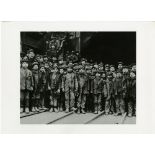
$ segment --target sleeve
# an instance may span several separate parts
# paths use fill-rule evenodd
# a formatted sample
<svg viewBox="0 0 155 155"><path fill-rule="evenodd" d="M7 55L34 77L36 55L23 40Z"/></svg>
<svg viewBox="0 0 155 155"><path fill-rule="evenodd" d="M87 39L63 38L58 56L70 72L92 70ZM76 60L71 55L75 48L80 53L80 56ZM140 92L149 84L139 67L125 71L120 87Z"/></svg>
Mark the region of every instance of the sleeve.
<svg viewBox="0 0 155 155"><path fill-rule="evenodd" d="M34 82L33 75L31 71L29 71L29 73L31 81L31 86L34 87Z"/></svg>
<svg viewBox="0 0 155 155"><path fill-rule="evenodd" d="M103 86L103 88L104 96L107 97L108 96L108 92L106 82L105 82Z"/></svg>
<svg viewBox="0 0 155 155"><path fill-rule="evenodd" d="M76 76L74 76L75 80L74 78L75 82L75 91L78 91L78 81Z"/></svg>

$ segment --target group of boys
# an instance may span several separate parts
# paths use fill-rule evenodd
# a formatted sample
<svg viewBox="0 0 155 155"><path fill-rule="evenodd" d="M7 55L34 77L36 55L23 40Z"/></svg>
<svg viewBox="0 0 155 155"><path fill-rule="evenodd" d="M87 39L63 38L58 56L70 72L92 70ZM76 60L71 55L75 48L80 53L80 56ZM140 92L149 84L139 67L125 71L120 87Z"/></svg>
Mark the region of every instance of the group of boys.
<svg viewBox="0 0 155 155"><path fill-rule="evenodd" d="M136 65L124 66L122 62L118 62L117 68L113 65L98 63L87 62L86 58L82 58L79 62L73 62L71 59L68 63L62 59L58 60L54 57L50 58L46 56L39 55L35 55L33 51L29 51L29 53L21 57L20 80L20 111L26 113L43 110L48 110L51 112L60 112L64 111L67 113L71 111L84 114L87 112L91 112L97 114L101 112L105 113L105 115L112 114L117 115L121 115L126 112L129 117L136 115Z"/></svg>

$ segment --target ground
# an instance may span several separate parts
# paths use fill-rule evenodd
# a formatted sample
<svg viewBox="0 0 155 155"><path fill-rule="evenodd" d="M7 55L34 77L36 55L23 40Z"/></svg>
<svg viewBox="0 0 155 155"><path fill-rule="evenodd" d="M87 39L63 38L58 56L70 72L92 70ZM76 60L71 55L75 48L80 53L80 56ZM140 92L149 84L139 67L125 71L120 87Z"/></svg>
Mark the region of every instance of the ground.
<svg viewBox="0 0 155 155"><path fill-rule="evenodd" d="M20 123L23 124L136 124L136 117L127 117L126 114L125 114L121 116L108 115L104 115L104 113L94 114L93 113L79 114L71 112L70 113L60 112L57 113L53 112L45 111L40 112L42 113L35 113L25 114L21 114Z"/></svg>

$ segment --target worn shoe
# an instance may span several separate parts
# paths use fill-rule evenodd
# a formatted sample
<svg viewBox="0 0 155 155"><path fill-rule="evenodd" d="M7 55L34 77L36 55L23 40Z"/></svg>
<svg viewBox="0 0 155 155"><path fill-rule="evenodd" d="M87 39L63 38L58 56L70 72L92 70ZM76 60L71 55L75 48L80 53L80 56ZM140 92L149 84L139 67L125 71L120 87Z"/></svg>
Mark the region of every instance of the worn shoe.
<svg viewBox="0 0 155 155"><path fill-rule="evenodd" d="M80 114L80 108L78 108L77 114Z"/></svg>
<svg viewBox="0 0 155 155"><path fill-rule="evenodd" d="M62 107L58 110L61 112L63 111Z"/></svg>
<svg viewBox="0 0 155 155"><path fill-rule="evenodd" d="M32 112L35 112L36 111L34 107L32 107Z"/></svg>
<svg viewBox="0 0 155 155"><path fill-rule="evenodd" d="M29 114L28 113L30 112L29 109L30 108L25 108L25 113Z"/></svg>
<svg viewBox="0 0 155 155"><path fill-rule="evenodd" d="M128 117L132 117L132 114L130 113L129 112Z"/></svg>
<svg viewBox="0 0 155 155"><path fill-rule="evenodd" d="M105 115L108 115L110 113L106 112L105 111Z"/></svg>
<svg viewBox="0 0 155 155"><path fill-rule="evenodd" d="M42 108L43 110L47 110L47 108L43 106Z"/></svg>
<svg viewBox="0 0 155 155"><path fill-rule="evenodd" d="M35 108L35 111L39 112L39 109L37 107L33 107Z"/></svg>
<svg viewBox="0 0 155 155"><path fill-rule="evenodd" d="M23 108L20 108L20 113L23 113L24 112Z"/></svg>
<svg viewBox="0 0 155 155"><path fill-rule="evenodd" d="M84 109L81 110L82 114L85 114L86 112L85 113Z"/></svg>
<svg viewBox="0 0 155 155"><path fill-rule="evenodd" d="M39 110L42 110L42 107L38 107Z"/></svg>
<svg viewBox="0 0 155 155"><path fill-rule="evenodd" d="M69 109L66 109L65 112L68 113L69 113Z"/></svg>
<svg viewBox="0 0 155 155"><path fill-rule="evenodd" d="M56 113L60 111L56 108L54 108L54 110Z"/></svg>
<svg viewBox="0 0 155 155"><path fill-rule="evenodd" d="M114 113L111 111L108 113L111 115Z"/></svg>
<svg viewBox="0 0 155 155"><path fill-rule="evenodd" d="M95 111L94 114L98 114L98 111Z"/></svg>
<svg viewBox="0 0 155 155"><path fill-rule="evenodd" d="M53 112L53 107L48 111Z"/></svg>
<svg viewBox="0 0 155 155"><path fill-rule="evenodd" d="M114 113L114 116L118 116L120 114L118 113Z"/></svg>
<svg viewBox="0 0 155 155"><path fill-rule="evenodd" d="M72 111L76 111L78 109L74 107L71 108Z"/></svg>

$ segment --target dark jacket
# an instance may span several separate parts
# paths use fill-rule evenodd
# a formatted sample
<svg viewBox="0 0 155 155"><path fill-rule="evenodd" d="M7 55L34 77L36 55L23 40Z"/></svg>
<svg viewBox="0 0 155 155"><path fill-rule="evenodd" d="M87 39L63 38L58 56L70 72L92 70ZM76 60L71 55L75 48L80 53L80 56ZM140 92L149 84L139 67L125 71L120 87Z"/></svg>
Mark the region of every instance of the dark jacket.
<svg viewBox="0 0 155 155"><path fill-rule="evenodd" d="M117 78L117 76L114 80L114 95L123 95L123 90L124 92L123 87L123 79L121 78Z"/></svg>
<svg viewBox="0 0 155 155"><path fill-rule="evenodd" d="M33 86L34 82L33 84L32 72L28 69L25 69L21 68L20 71L20 89L23 90L28 90L32 91L33 90Z"/></svg>

